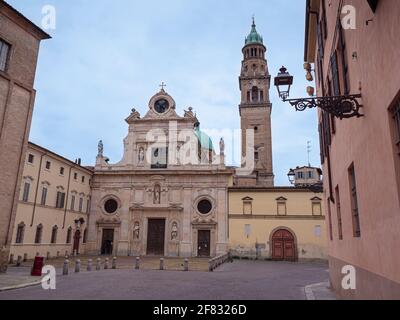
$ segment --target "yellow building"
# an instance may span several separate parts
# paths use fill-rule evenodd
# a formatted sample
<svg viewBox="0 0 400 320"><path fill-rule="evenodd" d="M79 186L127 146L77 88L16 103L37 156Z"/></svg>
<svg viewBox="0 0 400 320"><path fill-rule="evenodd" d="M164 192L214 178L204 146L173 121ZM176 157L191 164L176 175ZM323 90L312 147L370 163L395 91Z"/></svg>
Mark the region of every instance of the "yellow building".
<svg viewBox="0 0 400 320"><path fill-rule="evenodd" d="M86 228L88 224L88 213L90 209L90 186L92 173L90 169L80 166L78 161L74 163L52 152L29 142L22 178L20 193L12 239L11 250L11 258L15 259L19 256L30 259L37 255L48 257L55 257L73 253L74 249L78 253L83 253L85 249L86 237Z"/></svg>
<svg viewBox="0 0 400 320"><path fill-rule="evenodd" d="M310 191L311 184L303 185L295 183L296 187L274 187L270 188L254 187L243 187L237 186L229 188L229 234L230 246L233 256L240 257L296 261L300 259L326 259L326 236L325 219L322 198L322 193ZM295 169L296 177L303 178L299 171L310 172L309 167ZM319 170L315 168L315 174Z"/></svg>

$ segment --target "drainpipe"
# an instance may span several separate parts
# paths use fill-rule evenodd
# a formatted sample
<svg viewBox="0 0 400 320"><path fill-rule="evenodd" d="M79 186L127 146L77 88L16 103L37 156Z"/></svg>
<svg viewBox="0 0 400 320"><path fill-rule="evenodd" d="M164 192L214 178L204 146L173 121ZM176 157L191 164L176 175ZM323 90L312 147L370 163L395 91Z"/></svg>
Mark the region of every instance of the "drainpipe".
<svg viewBox="0 0 400 320"><path fill-rule="evenodd" d="M36 188L35 193L35 198L34 202L32 215L30 227L32 227L34 223L34 220L36 209L37 200L39 187L41 174L42 168L43 157L48 154L46 153L45 153L41 155L39 166L39 170L38 175Z"/></svg>

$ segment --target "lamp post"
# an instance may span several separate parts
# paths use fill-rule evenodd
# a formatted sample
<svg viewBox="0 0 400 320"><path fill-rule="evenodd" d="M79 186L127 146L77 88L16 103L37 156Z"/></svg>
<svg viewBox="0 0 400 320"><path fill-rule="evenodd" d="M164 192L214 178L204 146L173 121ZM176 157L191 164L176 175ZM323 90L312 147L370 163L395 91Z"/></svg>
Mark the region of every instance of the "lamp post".
<svg viewBox="0 0 400 320"><path fill-rule="evenodd" d="M284 66L283 66L274 81L278 91L279 96L284 102L288 102L298 111L303 111L312 108L319 108L328 113L340 119L358 117L356 118L364 116L360 112L361 105L359 101L361 94L337 96L316 97L292 99L288 99L290 92L291 85L293 84L293 75L292 77Z"/></svg>

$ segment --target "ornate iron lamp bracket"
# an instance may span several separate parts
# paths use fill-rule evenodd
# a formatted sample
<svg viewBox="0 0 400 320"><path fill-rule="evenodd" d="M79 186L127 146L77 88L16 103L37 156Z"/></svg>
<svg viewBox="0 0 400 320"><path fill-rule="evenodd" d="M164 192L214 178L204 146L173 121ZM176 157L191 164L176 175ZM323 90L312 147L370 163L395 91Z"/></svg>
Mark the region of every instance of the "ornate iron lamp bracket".
<svg viewBox="0 0 400 320"><path fill-rule="evenodd" d="M298 99L284 99L285 102L289 102L297 111L303 111L310 108L319 108L330 114L331 114L340 119L356 117L360 117L365 116L359 112L362 107L359 101L361 94L357 94L355 95L325 97L304 98Z"/></svg>

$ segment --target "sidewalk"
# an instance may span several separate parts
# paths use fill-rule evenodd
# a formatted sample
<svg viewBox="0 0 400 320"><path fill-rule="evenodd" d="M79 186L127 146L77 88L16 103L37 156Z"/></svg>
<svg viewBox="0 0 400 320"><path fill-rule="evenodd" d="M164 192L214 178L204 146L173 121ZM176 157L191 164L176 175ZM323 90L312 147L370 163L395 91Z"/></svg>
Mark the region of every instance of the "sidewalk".
<svg viewBox="0 0 400 320"><path fill-rule="evenodd" d="M0 292L5 291L23 288L41 284L41 277L35 277L17 274L15 273L11 273L9 274L0 274Z"/></svg>
<svg viewBox="0 0 400 320"><path fill-rule="evenodd" d="M331 290L329 281L321 283L319 283L310 285L305 287L305 292L307 300L337 300L335 293Z"/></svg>

